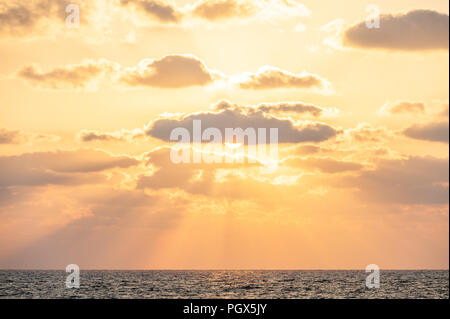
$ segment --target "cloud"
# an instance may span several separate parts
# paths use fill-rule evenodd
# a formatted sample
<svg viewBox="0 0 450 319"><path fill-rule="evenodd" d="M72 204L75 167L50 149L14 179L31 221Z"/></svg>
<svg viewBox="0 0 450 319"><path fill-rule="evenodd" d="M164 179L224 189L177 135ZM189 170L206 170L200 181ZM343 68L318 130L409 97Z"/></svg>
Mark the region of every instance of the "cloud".
<svg viewBox="0 0 450 319"><path fill-rule="evenodd" d="M220 163L196 163L192 162L175 164L170 161L170 148L164 147L153 151L146 154L147 164L154 168L152 175L141 175L138 177L137 184L138 189L150 189L154 190L177 189L182 190L190 194L207 196L211 198L230 200L237 200L252 201L259 206L264 199L277 198L286 194L289 186L281 185L275 185L268 182L256 179L248 175L236 174L236 171L243 172L245 168L251 169L259 166L257 163L251 164L245 162L239 163L238 162L228 163L224 161Z"/></svg>
<svg viewBox="0 0 450 319"><path fill-rule="evenodd" d="M26 142L27 138L26 137L21 131L17 130L12 130L0 129L0 145L3 144L21 144L25 142Z"/></svg>
<svg viewBox="0 0 450 319"><path fill-rule="evenodd" d="M305 72L296 74L271 66L263 66L255 73L245 73L241 75L237 81L238 86L243 89L251 89L255 90L268 89L285 89L294 88L298 89L305 88L315 88L325 90L330 90L330 85L327 80L323 79L317 75Z"/></svg>
<svg viewBox="0 0 450 319"><path fill-rule="evenodd" d="M130 87L141 86L164 88L178 88L194 86L203 86L211 83L218 77L218 73L207 69L207 68L201 60L191 55L169 55L157 60L149 59L144 59L135 67L124 68L117 63L103 59L97 60L87 60L80 64L68 65L56 67L46 72L39 71L38 67L32 65L24 67L18 72L18 76L39 87L54 89L77 88L85 88L92 84L96 84L102 77L106 77L113 82L117 82L122 85Z"/></svg>
<svg viewBox="0 0 450 319"><path fill-rule="evenodd" d="M247 21L245 20L256 19L265 20L273 24L275 20L282 20L310 15L310 11L303 5L293 0L267 0L261 1L239 0L200 0L192 4L188 4L183 7L180 7L169 1L153 0L121 0L120 4L123 6L133 6L136 12L141 12L153 18L161 23L176 23L180 24L184 21L191 21L194 19L198 19L212 23L221 23L228 20L234 21L238 20Z"/></svg>
<svg viewBox="0 0 450 319"><path fill-rule="evenodd" d="M17 76L38 87L53 89L64 89L95 88L97 83L102 79L124 87L148 87L168 89L186 88L196 86L207 86L219 81L235 85L242 89L275 89L279 88L292 89L300 88L318 90L322 93L327 94L331 92L331 86L328 81L314 74L304 73L296 74L276 68L268 66L261 68L257 73L245 73L231 76L227 76L218 71L210 69L197 56L172 54L164 56L159 59L143 59L137 66L125 67L117 63L105 59L93 60L86 60L79 64L72 64L55 67L47 71L40 71L40 67L33 65L25 66L17 72Z"/></svg>
<svg viewBox="0 0 450 319"><path fill-rule="evenodd" d="M63 19L64 17L65 7L71 2L67 1L50 0L50 1L39 0L41 1L11 1L7 4L5 3L1 3L0 10L0 35L9 34L16 36L29 32L42 20L47 19Z"/></svg>
<svg viewBox="0 0 450 319"><path fill-rule="evenodd" d="M292 167L297 167L309 169L317 169L324 173L328 173L330 174L361 170L364 166L362 164L346 161L338 160L331 158L312 158L292 157L287 158L282 161L285 165Z"/></svg>
<svg viewBox="0 0 450 319"><path fill-rule="evenodd" d="M311 115L315 117L321 116L324 113L329 111L317 105L301 102L280 102L278 103L262 103L258 105L254 106L247 106L250 110L253 109L269 114L286 114ZM242 108L242 106L236 105L229 102L224 99L215 105L215 110L221 110L238 108Z"/></svg>
<svg viewBox="0 0 450 319"><path fill-rule="evenodd" d="M301 102L262 103L255 106L251 105L245 106L236 105L225 100L223 100L213 105L213 110L220 113L226 110L230 110L234 112L256 112L263 113L267 116L272 116L278 114L282 115L287 114L295 114L303 116L311 115L313 117L318 117L328 111L328 110L315 105ZM94 130L83 130L79 132L78 139L82 142L130 142L146 136L145 130L137 128L138 129L130 130L123 129L119 131L111 132L101 132Z"/></svg>
<svg viewBox="0 0 450 319"><path fill-rule="evenodd" d="M60 139L60 137L55 135L43 133L32 134L28 134L23 132L19 130L14 130L0 129L0 144L13 144L17 145L21 144L37 142L58 142Z"/></svg>
<svg viewBox="0 0 450 319"><path fill-rule="evenodd" d="M448 159L442 159L431 157L411 157L404 159L379 161L376 170L365 171L356 177L346 177L337 185L358 188L358 197L378 203L417 204L448 204L449 200L449 190L448 186L449 178L449 163Z"/></svg>
<svg viewBox="0 0 450 319"><path fill-rule="evenodd" d="M102 77L108 76L108 79L128 87L142 86L162 88L178 88L194 86L204 86L211 83L220 76L217 72L209 70L201 60L191 55L168 55L158 59L144 59L137 66L125 68L116 63L103 59L97 60L87 60L79 64L67 65L57 67L45 72L40 71L38 67L33 65L24 67L18 72L18 76L39 87L54 89L77 88L84 88L91 84L95 84Z"/></svg>
<svg viewBox="0 0 450 319"><path fill-rule="evenodd" d="M295 123L288 119L280 119L265 113L257 108L253 108L242 106L235 106L232 108L226 108L219 111L191 113L178 118L162 118L152 121L146 131L147 135L166 141L170 141L170 135L173 130L177 128L184 128L189 131L191 138L193 135L193 120L200 120L203 130L207 128L217 128L225 138L225 128L240 128L244 130L248 128L253 128L256 132L260 128L265 128L268 135L271 128L278 128L278 142L285 143L319 142L327 140L337 135L339 130L325 123L307 121L299 123ZM267 135L266 142L271 141Z"/></svg>
<svg viewBox="0 0 450 319"><path fill-rule="evenodd" d="M128 142L139 138L145 136L144 132L138 128L134 130L123 130L115 132L102 133L94 130L82 130L78 135L80 141L85 142L93 142L97 141L106 142Z"/></svg>
<svg viewBox="0 0 450 319"><path fill-rule="evenodd" d="M316 145L300 145L295 148L295 152L300 155L308 155L315 154L323 152L329 152L329 150Z"/></svg>
<svg viewBox="0 0 450 319"><path fill-rule="evenodd" d="M322 108L315 105L299 102L281 102L276 104L266 103L258 105L258 109L265 113L285 113L306 114L310 114L318 118L322 114L324 110Z"/></svg>
<svg viewBox="0 0 450 319"><path fill-rule="evenodd" d="M414 125L404 130L402 133L408 137L415 139L437 142L449 143L449 122L438 122L436 123L430 123L422 125Z"/></svg>
<svg viewBox="0 0 450 319"><path fill-rule="evenodd" d="M56 135L43 133L38 133L36 134L31 134L30 138L32 142L59 142L61 139L61 137Z"/></svg>
<svg viewBox="0 0 450 319"><path fill-rule="evenodd" d="M310 11L303 5L293 0L267 0L261 1L239 0L201 0L189 7L188 5L188 10L192 16L215 22L227 19L235 19L258 18L272 22L278 19L288 19L294 17L300 17L309 15Z"/></svg>
<svg viewBox="0 0 450 319"><path fill-rule="evenodd" d="M0 0L0 37L21 37L30 36L34 34L38 34L49 33L50 28L55 24L64 24L66 19L69 14L65 11L67 6L75 2L67 0L12 0L10 1ZM84 25L91 24L92 13L96 11L97 1L89 0L77 0L76 3L81 7L80 22Z"/></svg>
<svg viewBox="0 0 450 319"><path fill-rule="evenodd" d="M200 0L194 4L191 10L191 14L196 17L202 18L210 21L214 21L227 19L238 18L242 18L251 16L257 13L258 8L254 3L250 1L240 0Z"/></svg>
<svg viewBox="0 0 450 319"><path fill-rule="evenodd" d="M96 183L100 181L104 181L104 176L97 174L91 174L114 168L126 168L137 165L139 163L136 159L124 156L113 156L103 151L91 150L86 150L27 153L14 156L0 156L0 175L3 177L0 181L0 186L4 187L15 186L36 186L53 184L68 185L83 183Z"/></svg>
<svg viewBox="0 0 450 319"><path fill-rule="evenodd" d="M137 67L125 69L121 77L120 81L129 86L145 86L163 88L177 88L195 86L204 86L213 82L218 76L217 72L209 70L201 60L194 56L190 55L167 55L158 60L148 59L141 61Z"/></svg>
<svg viewBox="0 0 450 319"><path fill-rule="evenodd" d="M367 49L380 49L410 51L425 50L448 49L449 45L449 15L429 10L414 10L407 13L403 13L395 15L389 14L380 15L380 28L367 28L365 21L360 22L344 31L343 38L343 42L345 46Z"/></svg>
<svg viewBox="0 0 450 319"><path fill-rule="evenodd" d="M149 15L154 18L160 22L171 23L176 23L180 21L182 17L182 14L176 6L168 1L156 0L121 0L120 3L123 6L134 6L134 8L138 10L142 10L145 14Z"/></svg>
<svg viewBox="0 0 450 319"><path fill-rule="evenodd" d="M32 84L39 87L54 89L77 88L84 88L107 73L115 71L118 67L115 63L105 60L101 60L95 61L91 60L87 60L80 64L68 65L57 67L45 72L40 71L38 67L33 65L27 66L23 68L18 72L18 76L26 80Z"/></svg>
<svg viewBox="0 0 450 319"><path fill-rule="evenodd" d="M151 175L142 175L138 177L137 186L138 189L143 188L161 189L168 188L178 188L187 190L190 192L202 192L201 189L211 187L215 182L214 174L217 169L230 169L246 167L252 167L259 166L261 163L251 163L235 161L229 162L223 160L219 163L196 163L192 161L185 163L172 163L171 158L172 147L162 147L145 154L145 161L155 169ZM195 148L190 147L191 154L198 152ZM226 154L223 156L232 156Z"/></svg>
<svg viewBox="0 0 450 319"><path fill-rule="evenodd" d="M85 35L88 39L95 35L95 42L104 37L107 30L111 30L111 16L117 16L128 19L131 15L132 20L147 23L151 21L163 24L175 24L180 25L186 22L186 26L201 21L213 24L222 24L227 21L246 23L253 20L263 21L273 24L280 20L294 19L310 15L310 11L302 4L295 0L265 0L261 1L241 0L200 0L194 3L183 6L177 6L174 2L166 0L116 0L112 1L96 0L78 0L74 2L69 0L0 0L0 37L28 37L34 35L52 35L62 30L68 34L68 29L64 27L65 21L69 14L65 10L68 5L73 3L79 5L81 13L80 20L83 30L76 29L78 33L87 30Z"/></svg>
<svg viewBox="0 0 450 319"><path fill-rule="evenodd" d="M439 114L439 116L447 118L449 117L449 105L447 104L446 106L445 104L442 110Z"/></svg>
<svg viewBox="0 0 450 319"><path fill-rule="evenodd" d="M392 133L384 127L375 127L370 124L366 123L359 123L355 128L346 129L344 133L341 137L344 141L346 139L352 142L362 142L360 143L368 142L373 143L382 142L392 136Z"/></svg>
<svg viewBox="0 0 450 319"><path fill-rule="evenodd" d="M384 104L378 112L380 115L389 114L397 115L402 114L420 114L425 112L425 104L422 102L414 102L400 101L402 102L391 103L387 102L389 103Z"/></svg>

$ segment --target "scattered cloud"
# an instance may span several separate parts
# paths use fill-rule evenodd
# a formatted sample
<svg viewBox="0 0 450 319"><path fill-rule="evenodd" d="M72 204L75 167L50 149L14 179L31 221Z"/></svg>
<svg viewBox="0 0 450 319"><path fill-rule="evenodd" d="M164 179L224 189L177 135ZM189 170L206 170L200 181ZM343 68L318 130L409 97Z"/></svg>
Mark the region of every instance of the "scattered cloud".
<svg viewBox="0 0 450 319"><path fill-rule="evenodd" d="M139 138L145 136L145 133L140 129L133 130L122 130L115 132L108 132L104 133L93 130L81 130L78 136L80 141L85 142L128 142Z"/></svg>
<svg viewBox="0 0 450 319"><path fill-rule="evenodd" d="M229 20L235 21L240 20L244 21L254 19L266 20L272 23L276 20L282 20L299 17L308 16L311 12L302 4L293 0L267 0L261 1L239 0L201 0L181 7L170 1L154 0L121 0L120 4L125 7L133 7L135 11L143 13L161 23L175 23L179 24L184 21L201 20L213 23L223 22Z"/></svg>
<svg viewBox="0 0 450 319"><path fill-rule="evenodd" d="M167 23L176 23L180 21L182 17L182 14L176 6L169 1L163 0L120 0L120 4L125 7L130 6L134 7L135 11L142 11L146 14L154 18L160 22Z"/></svg>
<svg viewBox="0 0 450 319"><path fill-rule="evenodd" d="M193 5L192 10L192 16L202 18L210 21L214 21L227 19L234 18L242 18L251 16L255 14L258 9L254 3L250 1L230 0L200 0Z"/></svg>
<svg viewBox="0 0 450 319"><path fill-rule="evenodd" d="M143 59L137 66L129 67L124 67L117 63L105 59L93 60L86 60L79 64L72 64L55 67L47 71L41 71L39 67L35 65L26 66L18 71L17 76L38 87L53 89L66 89L95 88L99 81L103 79L124 87L148 87L168 89L185 88L196 86L207 86L216 82L220 81L234 85L242 89L260 90L265 89L312 89L324 94L331 94L331 83L317 75L304 72L297 74L269 66L263 67L256 73L245 73L238 75L227 76L218 71L210 69L198 57L191 55L180 55L174 54L164 56L159 59Z"/></svg>
<svg viewBox="0 0 450 319"><path fill-rule="evenodd" d="M339 130L325 123L306 121L295 123L289 119L280 119L264 112L257 108L248 107L235 105L233 108L227 108L219 107L220 111L209 111L186 114L180 117L175 118L161 118L151 122L146 131L147 135L166 141L170 141L170 135L172 131L177 128L185 128L193 137L193 120L201 120L202 129L211 128L217 128L225 138L225 128L240 128L244 130L248 128L252 128L256 131L260 128L265 128L268 135L271 128L278 128L278 142L285 143L320 142L330 139L339 134ZM271 140L266 136L266 143ZM223 105L223 102L218 103Z"/></svg>
<svg viewBox="0 0 450 319"><path fill-rule="evenodd" d="M14 130L0 129L0 144L13 144L17 145L29 143L40 142L58 142L60 139L60 137L52 134L41 133L33 134L25 133L19 130Z"/></svg>
<svg viewBox="0 0 450 319"><path fill-rule="evenodd" d="M245 73L239 76L239 78L236 82L240 88L245 89L259 90L266 89L287 89L291 88L300 89L305 89L314 88L326 91L330 91L330 85L328 81L315 74L304 72L297 74L274 67L270 66L264 66L254 73Z"/></svg>
<svg viewBox="0 0 450 319"><path fill-rule="evenodd" d="M425 113L425 104L422 102L413 102L402 101L393 103L388 102L383 105L378 112L381 115L394 114L392 115L409 114L421 114Z"/></svg>
<svg viewBox="0 0 450 319"><path fill-rule="evenodd" d="M41 0L37 1L7 1L9 2L2 1L0 4L0 35L9 34L15 36L19 36L31 32L38 24L44 20L59 19L64 19L65 9L70 2L69 1L47 0Z"/></svg>
<svg viewBox="0 0 450 319"><path fill-rule="evenodd" d="M343 36L343 44L346 46L367 49L379 49L409 51L427 50L448 49L449 45L449 15L430 10L414 10L406 13L394 14L385 14L380 16L380 28L367 28L365 21L360 22L344 31Z"/></svg>
<svg viewBox="0 0 450 319"><path fill-rule="evenodd" d="M421 125L414 125L404 130L403 133L405 136L415 139L437 142L449 143L449 122L434 122Z"/></svg>
<svg viewBox="0 0 450 319"><path fill-rule="evenodd" d="M33 65L23 67L18 73L18 77L26 80L37 87L53 89L62 89L73 88L77 89L86 87L98 80L102 76L112 72L116 72L118 67L116 64L106 60L100 60L96 61L92 60L87 60L80 64L68 65L53 68L48 71L40 71L37 66Z"/></svg>
<svg viewBox="0 0 450 319"><path fill-rule="evenodd" d="M368 123L359 123L355 128L346 129L344 133L341 137L343 140L347 140L351 141L364 143L365 142L373 143L382 142L392 136L392 132L387 129L383 127L375 127Z"/></svg>
<svg viewBox="0 0 450 319"><path fill-rule="evenodd" d="M0 129L0 145L3 144L21 144L27 141L26 137L21 131L17 130L12 130Z"/></svg>
<svg viewBox="0 0 450 319"><path fill-rule="evenodd" d="M23 37L48 33L52 26L56 24L64 24L67 16L66 7L75 2L67 0L0 0L0 37ZM92 16L97 9L97 1L89 0L77 0L76 3L82 8L83 12L80 16L80 22L83 24L90 24L92 20Z"/></svg>
<svg viewBox="0 0 450 319"><path fill-rule="evenodd" d="M327 109L313 104L301 102L279 102L277 103L262 103L258 105L254 106L245 106L252 110L257 110L269 114L289 114L293 115L295 114L303 116L310 115L314 117L319 117L324 114L333 112L334 113L339 111L335 109ZM214 109L219 111L227 109L239 109L243 107L235 104L233 104L225 100L223 100L215 104Z"/></svg>
<svg viewBox="0 0 450 319"><path fill-rule="evenodd" d="M167 55L160 59L156 60L146 59L140 62L137 67L129 68L125 68L121 77L120 81L128 86L145 86L163 88L177 88L195 86L204 86L209 84L219 77L218 72L209 70L201 60L194 56L190 55Z"/></svg>

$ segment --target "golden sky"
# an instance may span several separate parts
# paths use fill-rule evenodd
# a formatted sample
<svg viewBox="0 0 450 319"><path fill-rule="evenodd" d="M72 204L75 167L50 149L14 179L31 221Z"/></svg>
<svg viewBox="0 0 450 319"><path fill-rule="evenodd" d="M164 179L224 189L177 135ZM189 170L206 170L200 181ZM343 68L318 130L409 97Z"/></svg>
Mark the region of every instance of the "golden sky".
<svg viewBox="0 0 450 319"><path fill-rule="evenodd" d="M449 5L447 0L344 1L318 0L0 0L0 268L64 268L69 264L77 264L83 269L361 269L375 263L382 269L449 269ZM170 153L175 144L168 139L172 129L180 127L190 130L195 119L202 119L202 128L279 128L278 167L274 172L262 173L260 165L266 158L257 158L257 163L172 163ZM368 4L379 7L379 28L367 28ZM68 17L76 11L65 12L71 2L79 6L79 27ZM224 157L230 156L231 149L226 147Z"/></svg>

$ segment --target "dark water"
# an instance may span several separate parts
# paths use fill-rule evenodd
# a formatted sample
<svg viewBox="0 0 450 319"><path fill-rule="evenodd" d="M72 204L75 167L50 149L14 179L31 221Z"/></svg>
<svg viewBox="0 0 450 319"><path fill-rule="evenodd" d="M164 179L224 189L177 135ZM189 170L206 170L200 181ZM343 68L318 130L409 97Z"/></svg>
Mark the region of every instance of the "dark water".
<svg viewBox="0 0 450 319"><path fill-rule="evenodd" d="M81 271L79 289L66 289L65 281L68 274L63 271L26 271L0 270L0 298L269 298L426 298L449 298L449 271L380 271L380 289L369 289L364 285L367 274L363 271Z"/></svg>

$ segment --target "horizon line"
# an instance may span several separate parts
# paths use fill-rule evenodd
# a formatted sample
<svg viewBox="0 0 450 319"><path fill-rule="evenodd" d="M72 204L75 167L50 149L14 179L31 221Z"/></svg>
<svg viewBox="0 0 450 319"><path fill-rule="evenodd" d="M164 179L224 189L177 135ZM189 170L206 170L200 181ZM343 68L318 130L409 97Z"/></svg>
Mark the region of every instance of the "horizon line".
<svg viewBox="0 0 450 319"><path fill-rule="evenodd" d="M331 269L333 268L327 269L322 268L312 269L287 269L289 268L283 269L268 268L266 269L249 269L241 268L243 269L234 268L228 269L222 268L202 269L198 268L194 269L174 269L176 268L168 269L156 269L128 268L130 269L122 268L88 268L84 269L80 267L80 271L366 271L366 268ZM387 269L380 268L380 271L450 271L449 268L385 268ZM65 271L65 268L0 268L0 271Z"/></svg>

